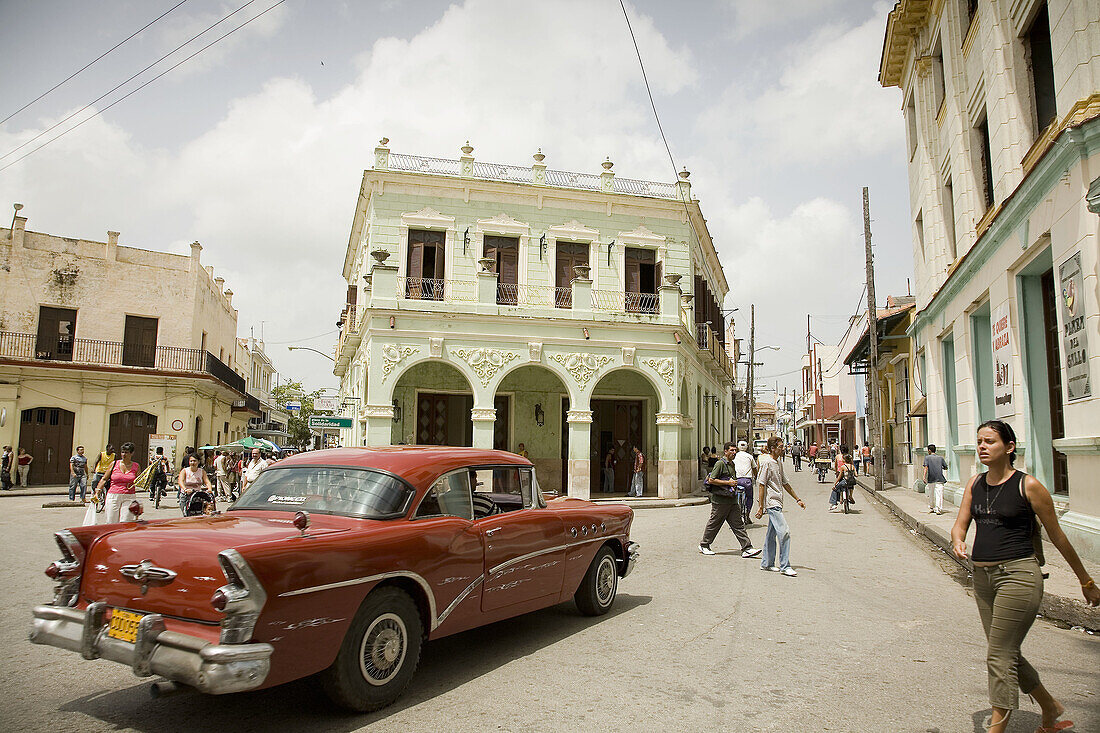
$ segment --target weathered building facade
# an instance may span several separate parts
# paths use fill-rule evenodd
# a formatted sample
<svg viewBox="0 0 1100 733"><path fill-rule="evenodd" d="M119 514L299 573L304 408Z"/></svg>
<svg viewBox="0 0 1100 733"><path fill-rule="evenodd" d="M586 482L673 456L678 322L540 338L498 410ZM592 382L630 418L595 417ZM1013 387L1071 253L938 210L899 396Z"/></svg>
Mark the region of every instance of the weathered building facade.
<svg viewBox="0 0 1100 733"><path fill-rule="evenodd" d="M0 421L0 443L25 447L35 458L29 480L37 485L68 482L68 460L79 443L93 456L106 443L135 442L138 460L144 463L151 435L174 443L177 456L187 447L244 436L247 417L258 413L258 403L248 392L234 362L237 313L222 279L200 264L201 245L193 243L189 257L118 245L118 232L109 232L105 243L26 231L26 217L15 216L13 229L0 229Z"/></svg>
<svg viewBox="0 0 1100 733"><path fill-rule="evenodd" d="M991 417L1009 421L1019 438L1020 467L1039 478L1053 493L1065 530L1084 554L1100 559L1100 488L1094 479L1100 470L1100 311L1097 279L1100 218L1088 209L1086 194L1100 176L1100 49L1095 0L998 0L991 2L901 0L889 15L880 68L881 84L900 88L906 126L917 304L912 326L914 372L927 395L927 441L944 446L955 500L968 476L981 469L975 454L975 427Z"/></svg>
<svg viewBox="0 0 1100 733"><path fill-rule="evenodd" d="M476 162L468 143L457 161L391 154L384 139L375 151L374 167L363 176L344 266L349 295L335 354L342 399L359 405L353 428L344 432L344 444L453 444L527 451L545 488L587 498L604 490L603 462L611 455L610 489L623 493L630 479L634 445L646 456L646 492L676 498L695 488L699 450L730 438L733 363L726 351L721 304L728 287L696 199L692 199L686 170L674 184L618 179L609 159L598 176L549 170L540 151L529 168Z"/></svg>

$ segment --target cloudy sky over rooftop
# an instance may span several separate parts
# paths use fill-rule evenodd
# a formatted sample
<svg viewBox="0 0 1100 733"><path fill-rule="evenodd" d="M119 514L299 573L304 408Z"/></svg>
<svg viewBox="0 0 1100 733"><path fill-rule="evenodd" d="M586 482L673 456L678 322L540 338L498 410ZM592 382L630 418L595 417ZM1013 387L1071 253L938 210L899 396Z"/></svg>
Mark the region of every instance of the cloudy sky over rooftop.
<svg viewBox="0 0 1100 733"><path fill-rule="evenodd" d="M279 1L256 0L129 84L15 153L0 158L0 168L84 119L77 129L0 172L0 205L22 202L30 230L96 240L117 229L123 245L184 253L195 239L204 245L203 257L235 293L241 335L263 334L277 369L314 387L335 385L330 363L314 353L285 351L293 343L330 352L346 288L341 269L361 177L379 137L388 136L393 152L455 158L468 138L479 160L527 166L540 146L551 168L595 173L608 155L622 177L670 181L673 176L618 0L469 0L465 2L288 0L97 117L90 117L130 90ZM831 344L841 336L860 298L864 277L861 187L870 186L879 301L905 292L912 265L900 93L876 83L888 3L859 0L721 0L678 2L642 0L626 4L675 164L687 167L732 289L724 307L736 308L738 336L748 336L748 305L756 302L758 343L782 348L762 353L766 383L797 387L807 313L814 313L813 334ZM33 4L0 3L0 44L6 60L0 79L0 120L179 2L175 0L42 0ZM40 101L0 124L0 156L35 137L245 3L187 0L157 23Z"/></svg>

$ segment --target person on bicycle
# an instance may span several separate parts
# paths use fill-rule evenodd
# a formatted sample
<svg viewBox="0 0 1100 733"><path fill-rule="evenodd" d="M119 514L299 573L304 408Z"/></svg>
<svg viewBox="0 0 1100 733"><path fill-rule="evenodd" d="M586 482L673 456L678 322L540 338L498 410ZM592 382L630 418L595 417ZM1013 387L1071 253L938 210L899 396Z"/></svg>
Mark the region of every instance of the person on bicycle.
<svg viewBox="0 0 1100 733"><path fill-rule="evenodd" d="M844 509L840 505L841 500L846 498L849 504L854 503L851 492L854 488L856 481L852 459L850 453L845 453L838 457L837 466L837 479L830 494L830 512L835 512Z"/></svg>
<svg viewBox="0 0 1100 733"><path fill-rule="evenodd" d="M814 459L814 468L816 469L819 483L826 483L826 471L831 467L832 463L828 446L824 444L817 449Z"/></svg>
<svg viewBox="0 0 1100 733"><path fill-rule="evenodd" d="M724 446L723 456L717 460L706 481L706 487L711 494L711 513L705 528L698 552L705 555L716 555L710 546L724 522L728 524L741 546L741 556L745 558L756 557L761 553L761 549L754 549L744 527L741 505L736 495L737 483L732 464L736 450L735 443L727 442Z"/></svg>
<svg viewBox="0 0 1100 733"><path fill-rule="evenodd" d="M744 524L752 524L750 513L753 503L753 484L758 472L758 464L756 458L748 450L748 442L743 440L738 442L737 451L733 459L733 463L738 492L738 499L742 506Z"/></svg>

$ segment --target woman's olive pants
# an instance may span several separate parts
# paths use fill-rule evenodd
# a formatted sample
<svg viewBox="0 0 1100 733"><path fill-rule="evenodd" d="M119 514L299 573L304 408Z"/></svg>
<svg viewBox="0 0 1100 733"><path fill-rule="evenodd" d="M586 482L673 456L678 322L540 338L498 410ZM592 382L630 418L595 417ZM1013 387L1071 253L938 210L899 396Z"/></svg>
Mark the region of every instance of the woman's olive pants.
<svg viewBox="0 0 1100 733"><path fill-rule="evenodd" d="M1043 594L1043 581L1040 566L1034 556L987 567L974 567L974 593L984 630L988 640L987 662L989 693L992 706L1012 710L1019 708L1018 689L1028 693L1040 684L1038 674L1021 654L1021 645L1037 614Z"/></svg>

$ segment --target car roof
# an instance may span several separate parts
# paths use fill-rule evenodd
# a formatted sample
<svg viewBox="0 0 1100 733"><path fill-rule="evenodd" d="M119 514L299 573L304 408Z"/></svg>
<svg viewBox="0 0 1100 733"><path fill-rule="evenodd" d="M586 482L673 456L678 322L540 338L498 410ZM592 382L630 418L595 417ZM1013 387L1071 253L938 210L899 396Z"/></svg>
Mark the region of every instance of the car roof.
<svg viewBox="0 0 1100 733"><path fill-rule="evenodd" d="M417 488L448 471L469 466L488 465L504 465L531 466L531 461L508 451L461 447L439 446L385 446L372 448L364 447L354 447L307 451L289 457L274 464L271 470L310 466L339 466L374 469L396 474Z"/></svg>

